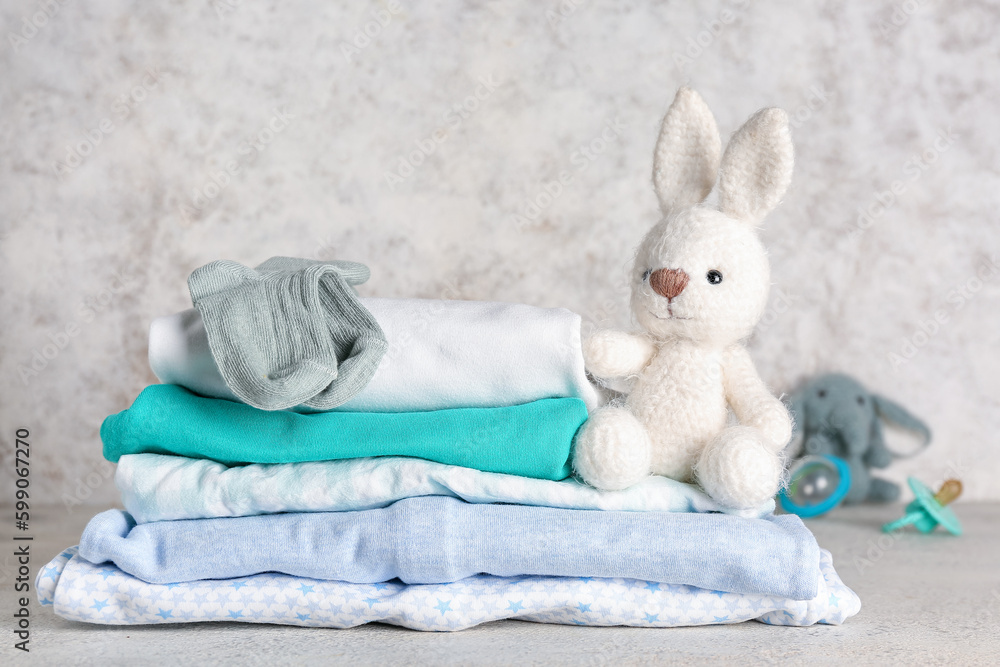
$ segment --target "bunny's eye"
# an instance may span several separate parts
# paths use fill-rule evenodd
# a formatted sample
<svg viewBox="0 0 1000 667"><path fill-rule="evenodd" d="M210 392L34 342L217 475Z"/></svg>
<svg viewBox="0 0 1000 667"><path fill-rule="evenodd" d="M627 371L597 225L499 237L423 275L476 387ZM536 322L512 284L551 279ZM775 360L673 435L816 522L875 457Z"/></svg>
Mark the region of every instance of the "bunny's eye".
<svg viewBox="0 0 1000 667"><path fill-rule="evenodd" d="M817 392L818 397L821 398L825 398L827 392L823 389L822 389Z"/></svg>
<svg viewBox="0 0 1000 667"><path fill-rule="evenodd" d="M865 400L862 396L858 396L856 400L857 400L858 405L864 406L863 405L865 404Z"/></svg>
<svg viewBox="0 0 1000 667"><path fill-rule="evenodd" d="M715 285L721 283L723 279L722 273L717 270L710 270L706 275L707 281L711 284Z"/></svg>
<svg viewBox="0 0 1000 667"><path fill-rule="evenodd" d="M652 270L650 269L646 269L643 274L642 279L644 281L648 280L652 272Z"/></svg>

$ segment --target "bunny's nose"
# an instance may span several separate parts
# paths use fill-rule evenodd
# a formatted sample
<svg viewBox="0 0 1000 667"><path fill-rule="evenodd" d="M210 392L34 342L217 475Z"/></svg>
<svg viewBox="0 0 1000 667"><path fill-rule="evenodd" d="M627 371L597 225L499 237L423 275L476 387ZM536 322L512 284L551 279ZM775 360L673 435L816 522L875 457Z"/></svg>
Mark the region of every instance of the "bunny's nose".
<svg viewBox="0 0 1000 667"><path fill-rule="evenodd" d="M650 285L656 293L670 300L682 293L689 281L689 276L683 270L677 269L658 269L651 274L649 278Z"/></svg>

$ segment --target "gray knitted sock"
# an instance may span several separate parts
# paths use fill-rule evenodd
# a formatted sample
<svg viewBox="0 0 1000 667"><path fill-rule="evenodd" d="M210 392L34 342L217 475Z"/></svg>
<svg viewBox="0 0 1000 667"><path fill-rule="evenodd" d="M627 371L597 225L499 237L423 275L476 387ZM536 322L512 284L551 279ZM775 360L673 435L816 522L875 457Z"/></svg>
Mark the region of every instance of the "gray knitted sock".
<svg viewBox="0 0 1000 667"><path fill-rule="evenodd" d="M232 261L218 260L195 270L187 280L192 300L202 317L214 359L227 386L245 403L264 410L278 410L303 405L318 410L333 409L350 399L368 384L388 346L384 334L375 319L361 304L352 286L367 281L370 271L363 264L339 261L327 262L275 257L252 269Z"/></svg>

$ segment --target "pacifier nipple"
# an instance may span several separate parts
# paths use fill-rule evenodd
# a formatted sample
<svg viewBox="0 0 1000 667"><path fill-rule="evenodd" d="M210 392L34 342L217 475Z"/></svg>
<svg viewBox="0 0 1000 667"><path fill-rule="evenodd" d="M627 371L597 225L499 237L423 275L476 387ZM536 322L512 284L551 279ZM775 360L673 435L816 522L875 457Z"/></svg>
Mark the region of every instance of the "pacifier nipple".
<svg viewBox="0 0 1000 667"><path fill-rule="evenodd" d="M942 506L948 505L961 495L963 488L961 482L956 479L950 479L945 481L934 496L934 499Z"/></svg>

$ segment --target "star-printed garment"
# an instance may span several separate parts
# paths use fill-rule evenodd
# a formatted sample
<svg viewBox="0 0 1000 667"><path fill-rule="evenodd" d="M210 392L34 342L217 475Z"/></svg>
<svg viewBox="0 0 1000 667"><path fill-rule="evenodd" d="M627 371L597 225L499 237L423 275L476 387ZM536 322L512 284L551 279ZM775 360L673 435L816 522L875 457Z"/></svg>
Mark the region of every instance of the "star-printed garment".
<svg viewBox="0 0 1000 667"><path fill-rule="evenodd" d="M692 587L634 580L529 576L514 577L474 576L449 584L406 585L401 583L353 584L274 574L163 585L147 584L109 564L95 565L79 557L73 547L65 550L39 572L36 581L39 602L65 619L105 625L138 625L216 621L231 621L345 629L376 621L424 631L456 631L494 620L513 619L544 623L602 626L667 627L739 623L750 619L773 625L804 626L820 623L838 625L859 611L860 599L839 579L827 550L820 553L820 577L817 597L804 602L769 596L725 593Z"/></svg>

